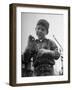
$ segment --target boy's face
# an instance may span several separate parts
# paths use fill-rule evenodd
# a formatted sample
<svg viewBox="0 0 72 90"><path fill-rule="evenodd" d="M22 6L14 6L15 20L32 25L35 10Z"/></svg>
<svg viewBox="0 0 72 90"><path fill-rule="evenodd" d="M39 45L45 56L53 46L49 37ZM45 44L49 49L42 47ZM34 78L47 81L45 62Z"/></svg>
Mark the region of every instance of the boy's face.
<svg viewBox="0 0 72 90"><path fill-rule="evenodd" d="M39 38L40 40L45 38L45 36L47 33L47 31L45 27L41 25L37 25L36 28L36 35L38 36L38 40Z"/></svg>

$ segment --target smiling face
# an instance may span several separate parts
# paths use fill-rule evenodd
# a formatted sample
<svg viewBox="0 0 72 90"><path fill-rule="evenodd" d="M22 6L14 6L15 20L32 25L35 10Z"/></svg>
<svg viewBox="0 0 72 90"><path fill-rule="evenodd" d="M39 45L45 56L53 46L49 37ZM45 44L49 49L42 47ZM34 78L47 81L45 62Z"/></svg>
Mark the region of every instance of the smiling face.
<svg viewBox="0 0 72 90"><path fill-rule="evenodd" d="M37 25L36 28L36 35L39 37L37 38L41 40L44 39L46 34L47 34L47 31L45 27L41 25Z"/></svg>

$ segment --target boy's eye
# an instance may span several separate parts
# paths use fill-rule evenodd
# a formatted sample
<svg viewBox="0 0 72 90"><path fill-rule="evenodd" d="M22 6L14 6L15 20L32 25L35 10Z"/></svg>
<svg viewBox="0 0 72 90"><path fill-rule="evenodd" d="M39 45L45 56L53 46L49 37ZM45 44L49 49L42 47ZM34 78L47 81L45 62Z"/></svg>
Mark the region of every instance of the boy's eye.
<svg viewBox="0 0 72 90"><path fill-rule="evenodd" d="M44 29L42 28L38 28L38 30L44 31Z"/></svg>
<svg viewBox="0 0 72 90"><path fill-rule="evenodd" d="M40 28L37 29L40 30Z"/></svg>
<svg viewBox="0 0 72 90"><path fill-rule="evenodd" d="M41 30L44 31L44 29Z"/></svg>

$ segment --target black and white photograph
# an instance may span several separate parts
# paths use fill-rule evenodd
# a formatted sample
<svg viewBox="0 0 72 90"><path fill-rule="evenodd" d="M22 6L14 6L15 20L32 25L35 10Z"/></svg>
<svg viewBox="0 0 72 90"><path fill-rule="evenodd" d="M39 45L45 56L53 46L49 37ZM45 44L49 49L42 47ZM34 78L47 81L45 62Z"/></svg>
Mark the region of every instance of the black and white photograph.
<svg viewBox="0 0 72 90"><path fill-rule="evenodd" d="M13 63L15 62L16 68L13 67L13 69L15 73L14 75L15 81L14 81L15 83L20 85L21 84L25 85L28 84L40 84L44 83L48 84L53 83L66 83L70 81L70 9L69 7L55 6L36 5L35 5L17 4L13 7L15 8L14 14L14 18L12 19L16 20L14 22L16 26L16 29L14 26L13 30L14 28L16 32L16 52L15 56L16 55L15 61Z"/></svg>
<svg viewBox="0 0 72 90"><path fill-rule="evenodd" d="M64 38L63 34L64 36L64 30L63 32L64 26L64 18L63 14L52 14L48 13L50 14L28 13L23 13L22 11L21 16L21 51L22 63L21 61L22 65L22 72L21 70L22 77L27 77L40 76L63 75L63 47L64 39L62 38Z"/></svg>

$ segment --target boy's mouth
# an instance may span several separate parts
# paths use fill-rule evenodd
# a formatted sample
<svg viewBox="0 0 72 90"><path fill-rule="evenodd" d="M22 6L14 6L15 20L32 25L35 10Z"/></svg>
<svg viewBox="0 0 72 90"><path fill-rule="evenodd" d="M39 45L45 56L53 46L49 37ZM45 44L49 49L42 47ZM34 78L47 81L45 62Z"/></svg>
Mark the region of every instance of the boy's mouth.
<svg viewBox="0 0 72 90"><path fill-rule="evenodd" d="M45 38L44 37L44 35L42 34L38 34L38 38L41 39Z"/></svg>

